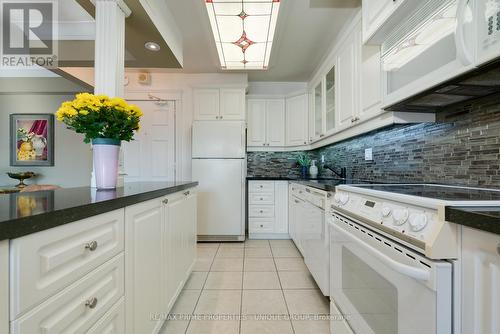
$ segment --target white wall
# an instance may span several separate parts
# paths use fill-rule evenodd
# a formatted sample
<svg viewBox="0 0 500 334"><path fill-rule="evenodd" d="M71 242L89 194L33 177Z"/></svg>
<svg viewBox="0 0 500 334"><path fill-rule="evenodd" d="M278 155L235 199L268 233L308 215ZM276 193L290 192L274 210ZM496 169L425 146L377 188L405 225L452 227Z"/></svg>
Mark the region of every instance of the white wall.
<svg viewBox="0 0 500 334"><path fill-rule="evenodd" d="M52 167L16 167L10 166L9 154L9 114L14 113L54 113L62 102L73 99L74 95L36 95L13 94L9 95L0 95L0 186L7 185L13 185L18 182L9 178L5 173L9 171L33 171L41 176L36 178L36 183L43 184L53 184L65 187L87 186L90 184L91 162L91 156L90 145L83 144L83 137L67 129L61 122L55 121L55 165ZM27 183L34 182L28 179Z"/></svg>

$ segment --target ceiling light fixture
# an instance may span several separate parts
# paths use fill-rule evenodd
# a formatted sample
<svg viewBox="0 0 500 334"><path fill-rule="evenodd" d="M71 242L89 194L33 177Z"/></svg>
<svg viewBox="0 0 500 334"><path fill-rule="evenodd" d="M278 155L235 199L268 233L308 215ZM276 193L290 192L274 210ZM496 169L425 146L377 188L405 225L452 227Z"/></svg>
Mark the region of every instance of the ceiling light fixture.
<svg viewBox="0 0 500 334"><path fill-rule="evenodd" d="M145 43L145 48L151 51L159 51L160 49L160 48L159 44L158 44L154 42L149 42Z"/></svg>
<svg viewBox="0 0 500 334"><path fill-rule="evenodd" d="M269 62L280 4L280 0L205 0L206 6L212 29L220 62L223 69L243 70L248 69L267 69Z"/></svg>

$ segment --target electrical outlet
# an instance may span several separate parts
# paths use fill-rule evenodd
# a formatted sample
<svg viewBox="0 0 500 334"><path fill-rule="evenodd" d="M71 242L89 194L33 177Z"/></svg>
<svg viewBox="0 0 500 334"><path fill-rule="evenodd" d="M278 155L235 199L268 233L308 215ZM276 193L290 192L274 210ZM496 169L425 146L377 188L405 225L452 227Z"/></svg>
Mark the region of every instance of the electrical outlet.
<svg viewBox="0 0 500 334"><path fill-rule="evenodd" d="M373 152L372 148L369 148L365 149L365 161L373 161Z"/></svg>

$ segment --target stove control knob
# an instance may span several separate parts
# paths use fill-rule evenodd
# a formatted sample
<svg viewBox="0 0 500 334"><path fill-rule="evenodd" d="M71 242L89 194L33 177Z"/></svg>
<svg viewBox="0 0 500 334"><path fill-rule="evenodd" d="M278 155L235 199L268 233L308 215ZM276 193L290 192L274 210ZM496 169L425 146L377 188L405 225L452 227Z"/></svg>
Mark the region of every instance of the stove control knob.
<svg viewBox="0 0 500 334"><path fill-rule="evenodd" d="M393 213L393 224L396 225L402 225L407 221L408 217L409 214L407 209L395 209Z"/></svg>
<svg viewBox="0 0 500 334"><path fill-rule="evenodd" d="M415 213L411 215L410 214L409 221L410 227L412 231L417 232L423 230L426 226L428 221L427 216L423 213Z"/></svg>
<svg viewBox="0 0 500 334"><path fill-rule="evenodd" d="M382 213L383 217L389 217L391 215L392 211L390 207L385 206L383 207L382 208Z"/></svg>
<svg viewBox="0 0 500 334"><path fill-rule="evenodd" d="M334 198L335 203L338 203L336 204L340 203L340 199L341 197L340 193L335 193Z"/></svg>
<svg viewBox="0 0 500 334"><path fill-rule="evenodd" d="M342 193L340 196L340 204L343 205L347 204L349 200L349 195L345 193Z"/></svg>

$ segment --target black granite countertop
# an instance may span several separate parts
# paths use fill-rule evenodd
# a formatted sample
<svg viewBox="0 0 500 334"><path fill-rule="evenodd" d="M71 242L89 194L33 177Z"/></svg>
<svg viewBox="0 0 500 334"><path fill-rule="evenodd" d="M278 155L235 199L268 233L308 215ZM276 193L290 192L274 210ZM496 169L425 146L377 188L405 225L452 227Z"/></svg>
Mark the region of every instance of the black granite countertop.
<svg viewBox="0 0 500 334"><path fill-rule="evenodd" d="M445 219L450 222L474 228L493 233L500 234L500 206L487 206L485 207L446 207L445 214Z"/></svg>
<svg viewBox="0 0 500 334"><path fill-rule="evenodd" d="M199 182L134 182L113 190L98 190L90 187L68 188L49 191L43 191L26 193L0 194L0 240L11 239L37 232L128 206L177 192L197 186Z"/></svg>
<svg viewBox="0 0 500 334"><path fill-rule="evenodd" d="M354 184L364 184L381 183L377 182L367 181L363 180L351 179L325 178L310 179L310 178L305 179L301 178L286 177L258 176L251 176L246 178L249 181L267 181L265 180L274 181L291 181L318 189L330 192L331 191L335 191L335 187L339 185Z"/></svg>

